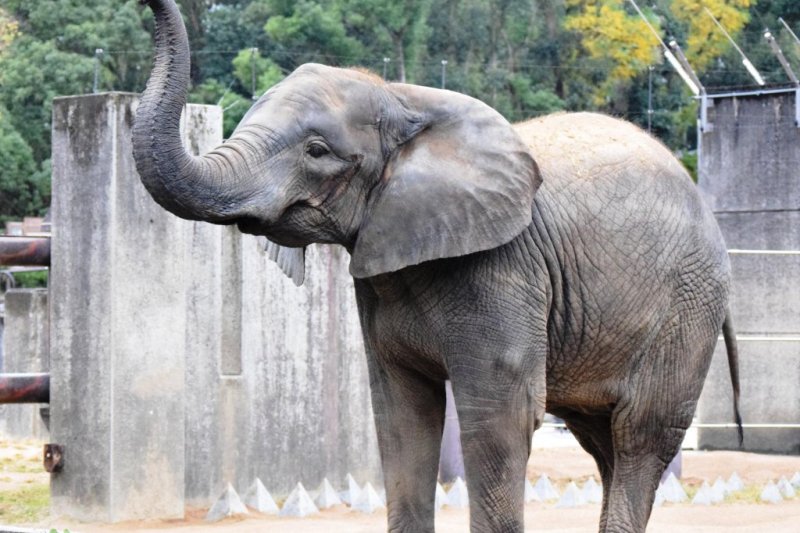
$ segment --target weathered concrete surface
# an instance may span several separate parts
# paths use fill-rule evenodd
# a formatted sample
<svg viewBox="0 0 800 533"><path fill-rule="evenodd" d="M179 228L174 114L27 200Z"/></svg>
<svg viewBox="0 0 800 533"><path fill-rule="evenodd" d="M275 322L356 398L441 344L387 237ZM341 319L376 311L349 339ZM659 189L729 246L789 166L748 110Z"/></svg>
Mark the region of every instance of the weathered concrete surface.
<svg viewBox="0 0 800 533"><path fill-rule="evenodd" d="M794 125L795 95L788 94L717 98L712 117L713 131L702 134L698 184L715 213L729 249L767 251L800 251L800 129ZM800 255L767 253L731 253L733 280L731 307L737 333L740 337L741 408L745 423L800 423L800 340L800 322ZM705 423L728 423L732 421L730 380L724 346L719 343L698 408L699 421ZM790 453L800 452L800 431L786 428L746 429L745 450ZM699 429L698 443L702 448L738 448L734 429Z"/></svg>
<svg viewBox="0 0 800 533"><path fill-rule="evenodd" d="M212 269L194 280L205 287L221 287L217 295L198 290L190 303L194 318L189 321L189 331L207 326L194 341L203 346L217 346L217 357L196 358L187 368L187 503L203 506L229 481L244 490L259 476L271 492L284 496L299 482L316 487L324 477L341 480L350 471L362 481L380 482L380 467L370 401L365 358L346 252L336 247L313 246L308 249L306 283L298 289L263 252L263 244L257 239L225 228L219 248L222 259L218 273L220 281L214 283ZM238 299L242 302L239 313L226 311L224 302ZM238 336L221 334L224 327L237 328ZM239 354L225 343L232 342L241 347Z"/></svg>
<svg viewBox="0 0 800 533"><path fill-rule="evenodd" d="M1 371L7 373L44 372L49 371L49 317L47 289L12 289L5 293L5 319L6 329L2 339L5 357ZM48 440L49 434L40 414L40 410L44 405L32 405L21 404L0 406L0 433L14 438L31 438Z"/></svg>
<svg viewBox="0 0 800 533"><path fill-rule="evenodd" d="M291 478L313 488L325 477L341 481L349 471L361 482L380 483L380 465L370 399L366 364L352 281L348 273L349 256L341 247L313 245L307 249L305 284L299 289L266 257L256 239L244 236L242 243L244 292L243 307L243 360L249 375L258 376L259 382L253 383L248 393L253 402L252 443L255 454L271 458L268 462L253 461L248 481L257 476L270 482L270 490L284 494L292 488Z"/></svg>
<svg viewBox="0 0 800 533"><path fill-rule="evenodd" d="M732 253L730 257L733 276L733 282L731 294L731 308L737 333L741 335L796 335L800 339L800 254L744 254ZM797 364L800 369L800 351Z"/></svg>
<svg viewBox="0 0 800 533"><path fill-rule="evenodd" d="M242 491L258 476L277 494L286 493L299 481L315 487L325 476L341 480L349 470L362 481L381 482L364 353L346 252L326 246L308 249L306 285L297 289L262 252L264 244L231 228L181 221L157 206L142 188L131 160L130 128L137 97L123 93L58 99L54 108L54 201L53 270L51 276L53 363L52 441L66 446L64 471L52 478L53 510L82 519L114 521L145 517L183 516L184 505L210 505L229 481ZM193 151L204 152L221 141L221 117L218 109L191 105L185 122Z"/></svg>
<svg viewBox="0 0 800 533"><path fill-rule="evenodd" d="M53 221L51 287L51 336L52 348L51 439L65 447L63 472L52 476L52 511L82 519L113 522L148 517L182 517L184 512L184 401L187 247L193 224L170 215L154 203L138 180L132 156L131 131L137 96L115 93L55 99L53 113ZM221 114L217 108L189 108L190 112L203 114L210 126L192 134L219 138Z"/></svg>
<svg viewBox="0 0 800 533"><path fill-rule="evenodd" d="M800 423L800 402L797 391L800 380L800 365L797 360L800 355L800 341L740 341L739 345L741 384L741 413L745 423ZM733 422L732 395L728 366L724 346L721 342L717 346L698 410L698 417L702 423L729 423ZM744 450L750 451L800 454L800 429L776 428L763 429L745 428ZM737 430L731 429L706 429L699 432L700 447L710 449L738 449Z"/></svg>
<svg viewBox="0 0 800 533"><path fill-rule="evenodd" d="M800 129L794 125L795 101L794 92L785 94L720 98L714 100L713 131L702 134L699 167L699 184L706 194L712 208L716 213L788 210L797 211L800 207L800 181L798 177L800 166Z"/></svg>

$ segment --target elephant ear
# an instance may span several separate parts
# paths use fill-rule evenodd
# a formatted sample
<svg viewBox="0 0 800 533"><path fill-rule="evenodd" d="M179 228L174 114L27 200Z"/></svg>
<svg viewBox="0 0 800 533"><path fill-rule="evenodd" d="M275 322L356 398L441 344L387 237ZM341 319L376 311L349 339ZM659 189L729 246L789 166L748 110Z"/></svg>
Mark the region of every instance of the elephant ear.
<svg viewBox="0 0 800 533"><path fill-rule="evenodd" d="M291 248L278 245L267 239L262 237L265 252L271 260L275 262L284 274L285 274L294 282L296 286L300 286L304 283L305 273L305 247L297 248Z"/></svg>
<svg viewBox="0 0 800 533"><path fill-rule="evenodd" d="M394 271L430 260L464 255L497 247L508 242L521 233L531 223L533 197L541 182L539 171L529 150L510 124L495 110L475 99L453 92L407 85L393 84L387 90L395 96L389 104L402 107L383 113L390 125L382 125L382 136L395 139L396 144L384 170L381 182L371 197L368 212L360 228L352 255L350 270L354 277L363 278Z"/></svg>

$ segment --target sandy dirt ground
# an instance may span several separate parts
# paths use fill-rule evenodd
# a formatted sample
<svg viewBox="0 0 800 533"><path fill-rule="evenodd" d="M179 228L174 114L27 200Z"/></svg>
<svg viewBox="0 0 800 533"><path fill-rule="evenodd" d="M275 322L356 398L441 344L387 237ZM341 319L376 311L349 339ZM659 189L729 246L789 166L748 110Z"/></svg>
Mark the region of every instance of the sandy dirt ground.
<svg viewBox="0 0 800 533"><path fill-rule="evenodd" d="M62 528L69 527L72 533L111 533L148 532L192 533L201 532L225 533L266 532L315 533L370 533L386 531L386 514L363 515L342 507L323 511L319 516L300 519L285 519L254 514L246 518L233 518L212 524L204 523L205 510L187 510L187 519L178 521L152 521L107 525L78 523L56 518L52 518L35 525ZM699 507L688 504L667 505L654 509L647 531L656 533L694 532L800 533L800 496L777 504L758 503L755 489L750 489L752 496L746 501L729 502L709 507ZM706 480L712 483L717 476L729 477L734 470L749 485L763 486L767 482L800 471L800 456L774 456L735 452L707 452L683 451L683 484L690 490ZM544 472L562 486L570 480L581 482L596 474L594 463L586 453L576 448L535 450L528 468L528 477L534 480ZM598 504L574 509L557 509L554 504L531 503L526 506L526 531L596 532L600 511ZM437 514L436 529L438 533L462 533L468 531L468 511L445 508Z"/></svg>

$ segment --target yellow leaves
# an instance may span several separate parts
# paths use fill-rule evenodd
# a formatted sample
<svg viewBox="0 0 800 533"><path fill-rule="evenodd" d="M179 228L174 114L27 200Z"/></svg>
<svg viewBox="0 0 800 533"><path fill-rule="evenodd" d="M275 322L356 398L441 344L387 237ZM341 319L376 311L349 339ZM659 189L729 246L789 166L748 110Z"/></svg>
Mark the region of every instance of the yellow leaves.
<svg viewBox="0 0 800 533"><path fill-rule="evenodd" d="M19 31L18 26L18 22L0 8L0 55L2 55L7 46L15 39Z"/></svg>
<svg viewBox="0 0 800 533"><path fill-rule="evenodd" d="M582 44L590 58L610 60L611 66L605 81L595 92L596 103L600 103L614 87L629 81L649 65L657 60L657 40L637 14L627 14L624 8L625 0L567 0L567 5L571 12L565 19L565 28L581 34ZM657 27L657 21L650 21L653 25Z"/></svg>
<svg viewBox="0 0 800 533"><path fill-rule="evenodd" d="M749 20L748 9L756 0L673 0L671 10L675 18L686 26L688 30L685 48L687 57L694 68L699 71L703 70L717 57L727 51L730 47L728 40L719 30L703 8L707 7L722 25L731 35L735 39L737 34Z"/></svg>
<svg viewBox="0 0 800 533"><path fill-rule="evenodd" d="M658 61L659 43L642 19L630 8L628 0L566 0L567 14L564 25L567 30L572 30L580 35L582 47L590 59L608 61L608 66L594 92L595 104L601 104L612 96L615 88L625 84L645 71L648 65ZM696 71L702 72L718 57L728 51L731 45L705 11L706 6L734 38L748 21L749 9L758 0L674 0L658 4L669 10L668 17L686 30L686 40L681 44L690 62ZM639 1L651 25L661 34L658 18L646 11L646 1Z"/></svg>

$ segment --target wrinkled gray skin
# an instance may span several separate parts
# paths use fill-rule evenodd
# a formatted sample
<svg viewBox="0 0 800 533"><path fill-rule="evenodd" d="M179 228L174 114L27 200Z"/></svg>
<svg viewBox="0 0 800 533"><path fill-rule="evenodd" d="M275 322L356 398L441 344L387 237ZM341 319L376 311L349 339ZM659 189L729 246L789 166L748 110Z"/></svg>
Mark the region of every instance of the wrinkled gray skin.
<svg viewBox="0 0 800 533"><path fill-rule="evenodd" d="M158 203L183 218L237 226L287 247L301 248L311 243L338 243L349 250L367 353L374 410L387 491L389 531L433 532L435 485L445 406L444 380L451 378L461 425L473 531L523 532L523 482L533 434L546 410L561 417L598 464L605 489L600 531L645 531L659 476L677 451L692 417L726 311L730 266L716 223L683 169L665 148L630 124L595 114L561 114L512 126L484 104L457 93L385 82L367 73L304 64L254 105L229 141L201 158L190 157L180 144L179 120L188 84L189 62L186 34L173 0L151 0L156 17L157 62L135 118L135 157L142 181ZM736 389L735 351L729 348Z"/></svg>

